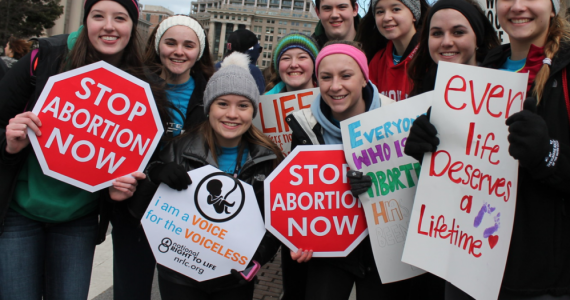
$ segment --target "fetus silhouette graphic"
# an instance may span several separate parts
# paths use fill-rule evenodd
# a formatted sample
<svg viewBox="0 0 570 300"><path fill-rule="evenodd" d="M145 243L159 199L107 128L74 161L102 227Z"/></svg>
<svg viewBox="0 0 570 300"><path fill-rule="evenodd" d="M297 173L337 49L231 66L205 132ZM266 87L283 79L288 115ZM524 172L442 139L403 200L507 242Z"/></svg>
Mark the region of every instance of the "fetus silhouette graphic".
<svg viewBox="0 0 570 300"><path fill-rule="evenodd" d="M210 194L207 199L207 203L214 206L216 212L219 214L223 213L230 214L229 210L228 212L229 207L233 207L236 203L230 203L225 200L237 187L237 182L233 189L229 193L224 196L221 195L223 186L222 181L215 179L209 181L207 185L207 189Z"/></svg>

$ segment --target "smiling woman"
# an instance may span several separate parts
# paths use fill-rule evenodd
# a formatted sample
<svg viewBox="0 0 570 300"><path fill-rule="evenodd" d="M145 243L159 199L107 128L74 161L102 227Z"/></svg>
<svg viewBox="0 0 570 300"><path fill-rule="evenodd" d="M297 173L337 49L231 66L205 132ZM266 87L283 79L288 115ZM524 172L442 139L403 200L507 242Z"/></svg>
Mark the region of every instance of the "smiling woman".
<svg viewBox="0 0 570 300"><path fill-rule="evenodd" d="M475 65L482 62L489 50L496 47L500 44L493 27L477 3L473 0L438 0L429 11L420 35L418 50L408 66L408 74L413 83L412 96L433 90L435 83L438 61L446 61L464 64Z"/></svg>
<svg viewBox="0 0 570 300"><path fill-rule="evenodd" d="M407 67L418 48L419 36L417 32L426 14L428 6L425 0L377 0L373 1L370 9L363 19L357 34L357 40L362 43L369 62L371 80L377 87L380 93L398 101L408 98L413 85L407 77Z"/></svg>
<svg viewBox="0 0 570 300"><path fill-rule="evenodd" d="M206 83L213 73L213 66L206 36L200 24L195 20L186 16L174 16L162 21L154 30L147 44L145 55L145 63L151 81L162 86L166 93L167 101L157 103L158 108L167 112L161 119L166 128L164 139L166 141L196 127L201 122L207 119L203 110L203 97ZM114 298L127 300L146 299L150 298L154 272L156 264L152 252L142 229L137 222L128 222L122 219L126 216L130 216L132 211L137 209L120 205L116 210L112 220L113 227L114 263Z"/></svg>
<svg viewBox="0 0 570 300"><path fill-rule="evenodd" d="M207 165L211 165L253 186L257 198L244 200L257 202L259 207L263 207L263 181L283 158L280 149L251 123L256 114L259 101L259 91L255 81L249 70L249 60L248 55L235 51L224 59L219 70L211 77L204 92L203 113L208 115L208 119L199 126L168 143L160 154L160 161L146 168L150 179L141 183L143 192L134 196L131 202L141 202L143 207L150 202L159 184L163 183L176 190L187 189L193 178L189 178L187 172ZM244 300L253 298L255 270L249 273L232 270L232 274L206 281L199 282L158 264L160 293L163 300L184 300L201 299L222 300L229 299ZM270 233L266 233L252 259L248 267L265 263L274 256L280 244Z"/></svg>
<svg viewBox="0 0 570 300"><path fill-rule="evenodd" d="M145 174L138 172L116 179L110 188L91 193L44 175L34 152L30 146L28 129L38 136L42 134L42 121L31 110L36 103L49 77L102 60L141 78L142 63L136 36L139 7L135 0L100 1L88 0L84 2L84 24L75 42L65 34L39 40L39 47L35 66L31 66L31 53L23 57L0 82L0 195L0 246L0 299L87 299L95 246L104 240L113 201L122 201L131 197L137 187L138 181L145 178ZM35 78L30 74L32 69L36 71Z"/></svg>
<svg viewBox="0 0 570 300"><path fill-rule="evenodd" d="M283 37L277 45L273 54L273 60L270 67L271 73L271 77L266 89L266 95L295 91L314 87L317 85L316 80L316 76L314 73L314 63L319 50L316 41L312 38L306 35L299 33L292 33Z"/></svg>
<svg viewBox="0 0 570 300"><path fill-rule="evenodd" d="M384 106L394 102L386 98L381 99L376 88L369 80L369 71L365 55L359 48L358 43L348 41L328 42L318 55L315 66L320 92L310 107L293 113L288 116L287 121L292 130L292 149L298 145L342 144L340 121ZM307 267L306 288L302 289L303 295L297 299L328 300L334 299L343 300L348 299L355 284L358 300L378 299L379 295L384 299L408 299L406 291L409 287L409 281L387 284L382 284L372 254L370 242L367 237L347 257L329 258L312 258L312 248L300 249L296 252L288 251L290 259Z"/></svg>
<svg viewBox="0 0 570 300"><path fill-rule="evenodd" d="M170 113L167 132L167 136L176 136L190 129L205 119L205 115L201 109L202 105L203 92L207 82L213 73L214 69L206 35L202 27L195 19L185 16L174 16L166 19L157 26L148 42L145 57L145 65L156 75L155 80L166 85L169 102L168 109Z"/></svg>

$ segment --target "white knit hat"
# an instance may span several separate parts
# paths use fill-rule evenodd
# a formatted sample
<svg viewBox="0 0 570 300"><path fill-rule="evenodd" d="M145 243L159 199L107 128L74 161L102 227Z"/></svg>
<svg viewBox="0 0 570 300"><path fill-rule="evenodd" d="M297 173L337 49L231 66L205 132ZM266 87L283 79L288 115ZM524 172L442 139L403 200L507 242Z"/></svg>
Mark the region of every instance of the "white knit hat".
<svg viewBox="0 0 570 300"><path fill-rule="evenodd" d="M196 34L199 40L200 46L200 52L198 57L198 61L202 57L206 43L206 39L204 31L199 23L195 20L187 16L183 16L177 15L178 16L173 16L166 19L160 24L157 30L155 40L155 49L158 54L159 52L159 43L162 36L169 28L180 25L188 27L193 30Z"/></svg>

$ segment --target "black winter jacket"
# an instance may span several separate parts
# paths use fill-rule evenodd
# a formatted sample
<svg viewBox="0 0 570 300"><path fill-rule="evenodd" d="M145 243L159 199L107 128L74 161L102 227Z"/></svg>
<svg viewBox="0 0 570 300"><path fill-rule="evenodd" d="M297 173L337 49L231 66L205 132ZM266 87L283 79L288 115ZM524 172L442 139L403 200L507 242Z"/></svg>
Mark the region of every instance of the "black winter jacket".
<svg viewBox="0 0 570 300"><path fill-rule="evenodd" d="M11 155L6 152L6 138L5 131L10 119L22 112L32 110L50 76L58 74L62 59L67 55L67 35L58 35L48 38L39 40L38 64L36 70L35 87L30 72L30 64L31 54L29 53L17 62L0 82L0 196L0 234L3 234L3 224L13 196L18 175L30 151L34 151L30 145L17 154ZM104 241L109 221L109 214L112 203L107 190L100 192L100 209L99 232L96 242L100 243Z"/></svg>
<svg viewBox="0 0 570 300"><path fill-rule="evenodd" d="M548 168L545 163L531 170L520 166L519 172L515 219L508 258L502 284L502 291L516 294L533 295L550 294L558 296L570 294L570 203L565 202L570 200L570 126L568 115L570 107L567 107L563 89L562 70L568 68L570 61L570 44L564 44L552 61L551 72L536 112L546 120L550 139L558 140L560 144L559 157L554 166ZM491 50L482 66L498 69L510 55L510 45L504 45Z"/></svg>
<svg viewBox="0 0 570 300"><path fill-rule="evenodd" d="M201 134L189 133L168 143L160 154L160 161L165 163L174 162L182 166L188 171L208 165L218 166L207 149ZM249 153L246 162L237 178L253 186L260 212L264 214L264 180L274 169L274 161L277 157L271 150L261 146L248 144ZM161 277L182 285L191 286L210 292L236 287L242 284L232 274L203 282L199 282L158 264L157 268ZM140 219L158 187L148 178L140 182L136 192L131 199L131 212ZM263 265L273 258L281 243L270 233L266 233L252 259ZM149 170L155 165L151 164Z"/></svg>

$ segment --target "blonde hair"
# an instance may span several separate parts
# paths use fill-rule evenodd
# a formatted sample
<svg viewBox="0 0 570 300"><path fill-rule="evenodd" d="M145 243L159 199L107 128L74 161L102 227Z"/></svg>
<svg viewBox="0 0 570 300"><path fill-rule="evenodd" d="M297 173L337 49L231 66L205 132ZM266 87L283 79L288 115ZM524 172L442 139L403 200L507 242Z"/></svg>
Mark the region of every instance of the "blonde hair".
<svg viewBox="0 0 570 300"><path fill-rule="evenodd" d="M559 50L561 41L566 42L570 41L570 23L564 19L560 15L556 15L551 21L548 31L546 42L544 46L544 52L546 57L552 60ZM545 86L550 74L550 65L544 63L536 76L535 81L535 87L533 93L537 99L537 103L539 103L544 92Z"/></svg>

